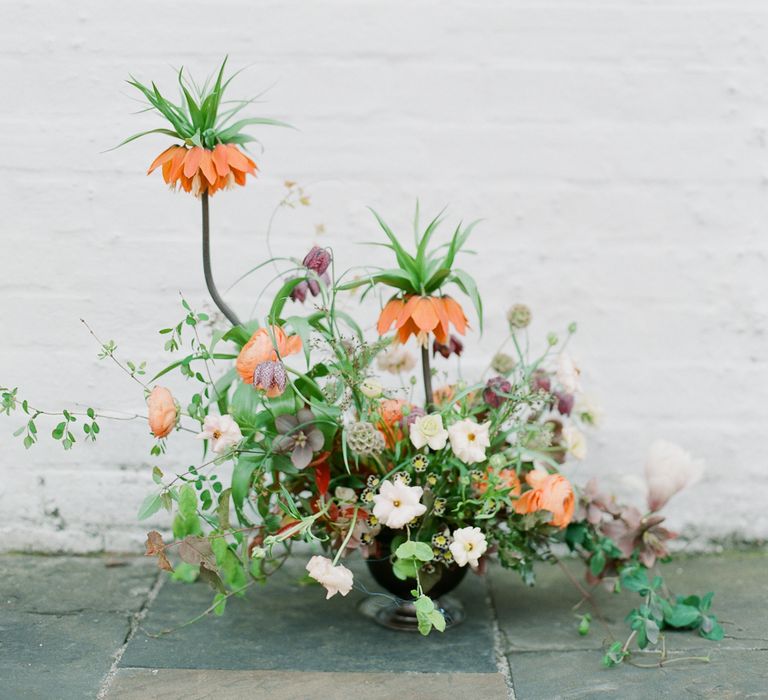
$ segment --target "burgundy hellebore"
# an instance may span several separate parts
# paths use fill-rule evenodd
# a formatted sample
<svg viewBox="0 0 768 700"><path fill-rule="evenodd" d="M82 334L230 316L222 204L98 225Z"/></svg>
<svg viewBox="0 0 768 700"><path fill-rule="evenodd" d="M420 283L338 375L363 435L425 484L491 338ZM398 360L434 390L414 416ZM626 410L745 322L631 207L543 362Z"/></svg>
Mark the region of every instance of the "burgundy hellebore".
<svg viewBox="0 0 768 700"><path fill-rule="evenodd" d="M494 408L499 408L502 404L508 400L507 394L511 393L512 389L511 383L500 375L489 379L483 392L483 399L488 405Z"/></svg>

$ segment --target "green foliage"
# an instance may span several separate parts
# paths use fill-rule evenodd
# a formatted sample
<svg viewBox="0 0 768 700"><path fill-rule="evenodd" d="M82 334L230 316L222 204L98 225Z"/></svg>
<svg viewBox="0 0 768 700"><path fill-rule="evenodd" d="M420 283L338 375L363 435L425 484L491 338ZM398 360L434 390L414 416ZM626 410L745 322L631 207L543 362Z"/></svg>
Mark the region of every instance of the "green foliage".
<svg viewBox="0 0 768 700"><path fill-rule="evenodd" d="M230 83L237 73L225 80L224 75L227 59L225 58L214 80L210 78L200 87L184 74L183 67L178 71L177 78L182 99L178 104L162 94L153 81L149 87L131 76L127 83L139 91L147 102L148 110L156 112L166 120L171 128L158 128L134 134L120 143L118 147L147 135L159 133L179 139L189 146L200 146L211 150L219 143L243 144L255 140L242 131L247 127L256 125L289 126L285 123L274 119L255 117L231 121L235 115L252 103L255 99L229 102L235 106L222 111L223 98Z"/></svg>
<svg viewBox="0 0 768 700"><path fill-rule="evenodd" d="M408 252L397 237L378 213L371 210L379 225L388 239L388 243L371 243L390 249L394 254L398 267L379 270L365 277L339 285L338 290L349 290L365 286L371 288L376 285L388 286L408 295L433 295L442 292L444 286L453 284L469 297L473 304L477 313L481 331L483 323L482 301L473 278L464 271L453 267L456 255L462 249L477 222L474 222L463 228L461 223L455 230L447 245L436 246L430 250L429 246L433 236L442 221L442 212L430 222L422 234L416 236L416 253L412 254ZM418 207L415 225L418 226Z"/></svg>
<svg viewBox="0 0 768 700"><path fill-rule="evenodd" d="M415 607L417 616L418 630L422 635L427 636L433 628L440 632L444 632L446 626L446 622L442 613L437 607L434 601L428 595L418 595L418 591L412 592L416 598L415 603Z"/></svg>

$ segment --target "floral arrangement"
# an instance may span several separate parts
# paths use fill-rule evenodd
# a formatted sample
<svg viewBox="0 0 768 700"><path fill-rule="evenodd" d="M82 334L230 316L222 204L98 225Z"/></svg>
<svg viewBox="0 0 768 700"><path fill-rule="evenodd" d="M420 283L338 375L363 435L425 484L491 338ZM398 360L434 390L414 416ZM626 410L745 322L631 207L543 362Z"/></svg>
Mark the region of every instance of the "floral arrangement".
<svg viewBox="0 0 768 700"><path fill-rule="evenodd" d="M568 461L586 459L586 432L597 424L598 413L583 392L579 368L566 349L576 325L569 326L562 339L550 333L538 354L529 352L530 309L518 303L508 311L508 336L482 376L434 385L461 353L472 326L482 331L482 301L473 278L456 265L475 225L458 225L447 237L441 235L442 213L422 226L417 207L413 249L374 212L390 267L369 266L338 273L331 248L315 246L302 258L273 258L258 265L280 265L280 284L265 318L242 323L217 292L210 269L209 197L257 176L257 163L240 148L254 139L242 132L248 126L282 124L265 118L232 119L252 101L228 102L222 98L230 83L223 64L214 79L199 88L179 70L182 101L176 105L153 86L129 81L171 126L135 135L164 134L175 141L150 164L149 173L160 167L165 182L202 200L204 272L211 296L229 323L223 330L183 299L184 317L160 332L168 352L181 356L148 380L146 366L121 359L113 342L101 343L101 358L112 360L143 389L154 456L189 436L201 442L201 463L173 476L153 468L154 489L140 507L139 518L147 518L163 508L172 513L172 542L155 530L147 535L146 552L177 580L205 579L215 591L210 613L222 614L228 598L268 579L286 560L296 542L310 542L319 552L306 558L307 580L321 584L327 597L347 595L357 582L344 562L356 553L387 568L400 586L392 597L411 600L419 631L444 630L448 621L434 591L469 570L482 574L492 557L533 586L535 562L557 562L566 548L586 562L586 582L636 592L643 600L628 616L629 638L608 645L603 662L612 666L630 657L633 642L641 649L658 644L664 629L692 629L708 639L722 639L723 631L710 609L712 596L672 596L656 571L656 561L669 557L667 542L675 535L663 527L661 511L672 496L698 477L702 465L672 443L656 442L646 464L647 508L620 505L593 481L579 488L566 477ZM96 440L104 414L94 410L45 412L19 398L17 389L2 389L2 411L27 414L18 434L29 448L39 440L38 421L59 415L50 435L70 449L79 423L85 440ZM379 294L382 303L372 338L347 311L345 301ZM183 401L158 381L170 372L181 372L193 389ZM578 633L588 634L591 615L580 615ZM294 183L287 183L290 197L309 203ZM468 320L465 302L470 301L475 322ZM589 602L593 600L581 582L574 581Z"/></svg>

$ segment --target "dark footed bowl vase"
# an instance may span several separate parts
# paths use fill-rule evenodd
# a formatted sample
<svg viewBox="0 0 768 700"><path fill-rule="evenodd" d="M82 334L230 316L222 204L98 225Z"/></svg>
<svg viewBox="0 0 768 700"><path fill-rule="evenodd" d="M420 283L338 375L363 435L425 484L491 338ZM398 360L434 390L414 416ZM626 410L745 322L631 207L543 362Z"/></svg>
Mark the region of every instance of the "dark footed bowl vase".
<svg viewBox="0 0 768 700"><path fill-rule="evenodd" d="M391 545L396 533L391 530L384 530L379 534L371 547L366 563L369 571L376 582L396 599L380 595L372 595L361 602L360 609L364 614L383 626L396 630L417 631L418 627L411 591L417 586L414 579L401 580L394 574L391 562ZM467 573L467 567L449 566L436 563L435 567L438 578L430 577L429 588L425 591L434 601L446 619L446 627L454 626L464 620L464 611L460 602L446 595L459 585Z"/></svg>

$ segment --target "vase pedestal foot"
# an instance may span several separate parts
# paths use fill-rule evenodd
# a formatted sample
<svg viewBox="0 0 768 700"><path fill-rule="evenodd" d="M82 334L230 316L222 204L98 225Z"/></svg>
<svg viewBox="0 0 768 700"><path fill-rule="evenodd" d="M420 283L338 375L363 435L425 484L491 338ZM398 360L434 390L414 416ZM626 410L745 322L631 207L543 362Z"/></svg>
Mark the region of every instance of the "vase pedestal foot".
<svg viewBox="0 0 768 700"><path fill-rule="evenodd" d="M374 595L366 598L358 605L358 610L365 616L372 619L378 624L389 629L418 632L418 625L414 601L395 600L381 595ZM447 629L461 623L465 616L464 608L460 601L448 596L444 596L435 601L436 606L444 615Z"/></svg>

